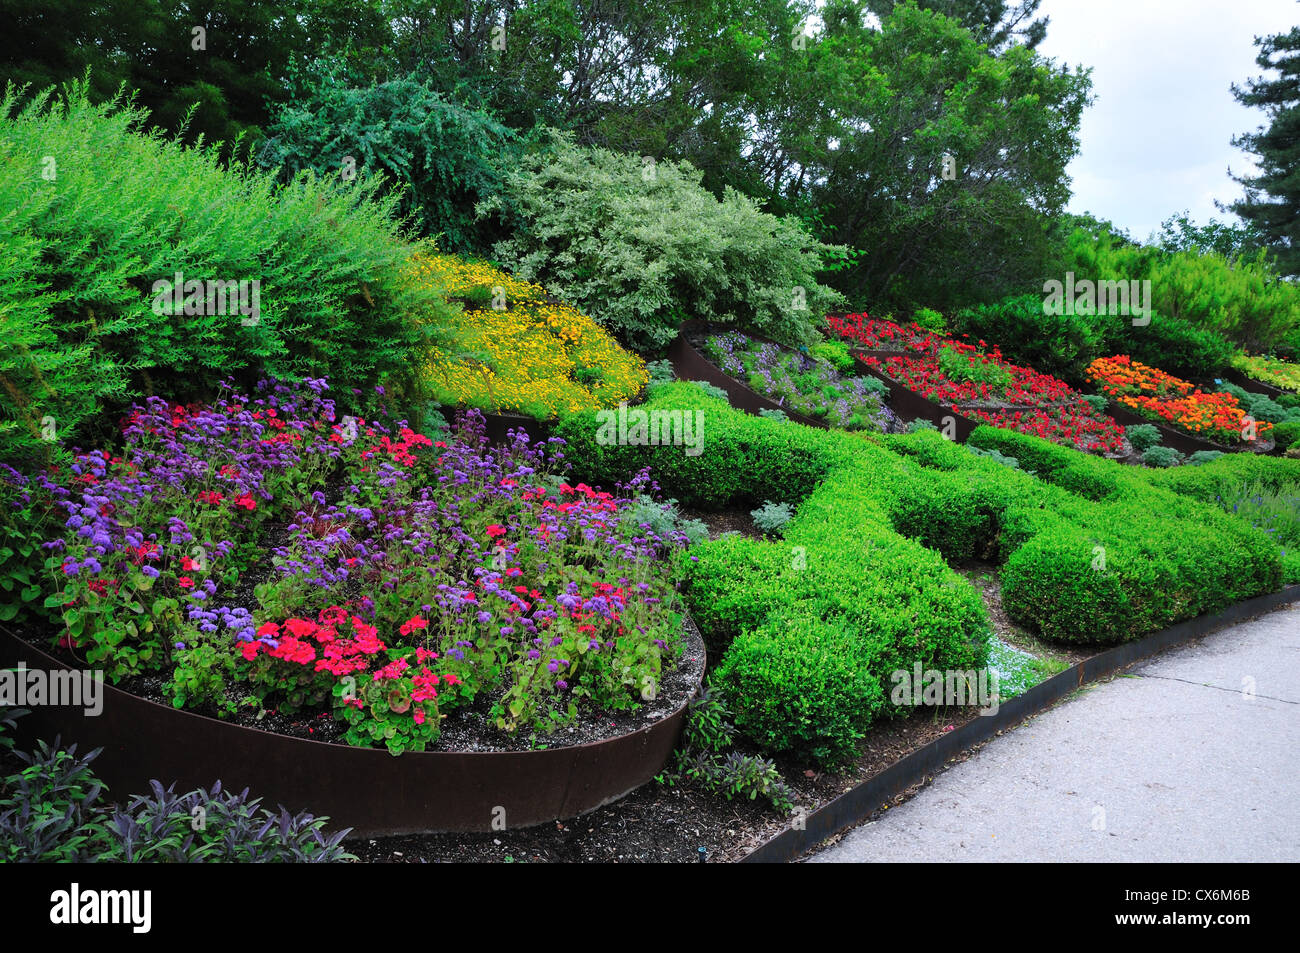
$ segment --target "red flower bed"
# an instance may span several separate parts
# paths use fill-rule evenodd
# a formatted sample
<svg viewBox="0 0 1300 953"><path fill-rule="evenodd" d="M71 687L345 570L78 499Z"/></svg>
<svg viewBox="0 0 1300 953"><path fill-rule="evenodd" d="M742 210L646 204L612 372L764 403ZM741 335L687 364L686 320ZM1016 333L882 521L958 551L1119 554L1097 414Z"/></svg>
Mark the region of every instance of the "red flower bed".
<svg viewBox="0 0 1300 953"><path fill-rule="evenodd" d="M993 426L1030 434L1090 452L1118 452L1124 445L1124 429L1108 416L1095 410L1079 393L1057 378L1006 362L996 347L986 353L982 339L977 345L935 334L914 323L906 326L870 318L864 313L826 319L833 330L867 350L902 350L910 353L886 358L858 355L865 364L931 401Z"/></svg>

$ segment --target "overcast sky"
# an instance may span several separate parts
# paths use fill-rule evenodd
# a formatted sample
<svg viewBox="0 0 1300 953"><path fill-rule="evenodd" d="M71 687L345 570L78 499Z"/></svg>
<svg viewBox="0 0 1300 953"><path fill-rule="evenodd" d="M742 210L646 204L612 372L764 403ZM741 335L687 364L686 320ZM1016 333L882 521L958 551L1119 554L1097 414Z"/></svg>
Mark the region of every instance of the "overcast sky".
<svg viewBox="0 0 1300 953"><path fill-rule="evenodd" d="M1228 177L1229 165L1236 175L1254 168L1248 156L1230 145L1231 137L1265 124L1265 111L1238 105L1229 87L1259 74L1253 37L1285 32L1300 22L1300 6L1292 0L1044 0L1040 12L1052 19L1040 52L1066 64L1092 66L1095 102L1084 111L1080 134L1080 153L1069 168L1074 196L1068 210L1081 213L1086 211L1128 230L1134 239L1143 240L1167 217L1186 209L1199 224L1212 217L1235 222L1235 217L1215 211L1214 200L1230 201L1242 195L1242 189Z"/></svg>

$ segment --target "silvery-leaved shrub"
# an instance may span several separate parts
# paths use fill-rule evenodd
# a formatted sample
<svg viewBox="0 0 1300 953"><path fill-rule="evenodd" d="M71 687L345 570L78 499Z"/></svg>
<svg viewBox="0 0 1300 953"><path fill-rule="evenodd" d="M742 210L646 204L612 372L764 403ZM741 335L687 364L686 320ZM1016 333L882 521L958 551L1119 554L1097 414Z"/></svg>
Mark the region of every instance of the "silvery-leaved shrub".
<svg viewBox="0 0 1300 953"><path fill-rule="evenodd" d="M793 511L788 503L776 503L766 500L763 506L751 511L751 515L757 528L765 533L777 533L793 516Z"/></svg>
<svg viewBox="0 0 1300 953"><path fill-rule="evenodd" d="M688 164L577 146L568 135L555 133L547 147L525 155L519 167L507 174L504 193L479 203L480 214L513 211L522 227L494 247L495 257L513 273L546 286L550 292L589 313L625 343L643 351L664 348L674 337L686 317L750 329L784 343L810 344L823 315L844 305L843 295L815 280L829 260L847 250L817 241L799 219L761 212L758 202L728 187L720 200L702 186L702 172Z"/></svg>

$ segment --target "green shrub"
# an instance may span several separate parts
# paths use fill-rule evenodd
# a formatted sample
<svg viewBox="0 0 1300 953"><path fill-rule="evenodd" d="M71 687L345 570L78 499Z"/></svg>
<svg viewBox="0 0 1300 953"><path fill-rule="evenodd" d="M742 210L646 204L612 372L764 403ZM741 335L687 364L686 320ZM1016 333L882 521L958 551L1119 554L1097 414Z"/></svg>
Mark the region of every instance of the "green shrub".
<svg viewBox="0 0 1300 953"><path fill-rule="evenodd" d="M1222 451L1214 450L1203 450L1192 453L1188 459L1189 464L1198 466L1210 462L1224 455Z"/></svg>
<svg viewBox="0 0 1300 953"><path fill-rule="evenodd" d="M816 241L797 218L763 214L755 201L728 187L720 201L700 185L702 174L688 164L663 161L648 165L638 156L575 146L570 139L558 136L551 148L526 154L520 167L508 175L506 192L480 205L485 214L513 201L523 222L521 229L495 246L496 257L517 276L544 284L551 293L578 306L625 342L645 351L668 345L686 317L753 330L786 344L812 343L820 316L843 305L843 296L815 280L829 256L846 250Z"/></svg>
<svg viewBox="0 0 1300 953"><path fill-rule="evenodd" d="M1087 402L1096 413L1105 413L1109 403L1108 399L1103 395L1084 395L1083 400Z"/></svg>
<svg viewBox="0 0 1300 953"><path fill-rule="evenodd" d="M834 764L850 759L873 716L883 707L885 695L879 680L861 658L863 648L836 619L822 619L798 612L774 615L761 626L737 639L713 675L715 683L726 689L731 697L737 726L751 739L772 751L796 753L817 763Z"/></svg>
<svg viewBox="0 0 1300 953"><path fill-rule="evenodd" d="M1098 236L1081 227L1068 237L1067 265L1078 277L1096 280L1150 280L1151 303L1155 316L1150 327L1131 327L1132 340L1141 341L1146 331L1156 331L1152 344L1174 325L1170 323L1163 332L1158 326L1171 321L1178 327L1205 331L1221 342L1229 338L1257 349L1291 340L1300 324L1300 288L1279 279L1264 253L1230 259L1220 254L1189 250L1168 252L1155 247L1130 244L1108 235ZM1177 366L1181 358L1154 354L1144 357L1123 348L1111 353L1129 353L1134 358L1183 377L1217 377ZM1206 350L1197 363L1211 356Z"/></svg>
<svg viewBox="0 0 1300 953"><path fill-rule="evenodd" d="M1104 354L1126 354L1136 360L1185 379L1201 380L1219 377L1228 369L1235 347L1227 338L1212 329L1200 327L1157 311L1146 325L1133 326L1132 318L1120 316L1094 318L1102 329Z"/></svg>
<svg viewBox="0 0 1300 953"><path fill-rule="evenodd" d="M51 441L87 443L102 437L114 413L145 393L161 393L178 402L210 397L224 378L250 387L260 376L328 378L345 410L354 387L370 396L381 380L398 399L418 396L417 357L433 329L451 323L452 313L435 288L419 287L406 274L411 250L392 229L393 200L375 197L376 183L356 183L344 190L303 175L287 186L237 163L225 170L212 149L197 150L133 130L145 120L143 112L116 104L90 105L83 85L73 84L60 102L41 95L19 110L11 87L0 105L0 283L0 457L45 455ZM178 271L186 282L252 282L245 315L227 298L224 314L184 314L164 295Z"/></svg>
<svg viewBox="0 0 1300 953"><path fill-rule="evenodd" d="M936 310L922 307L913 314L913 322L924 329L939 334L945 334L948 330L946 322L942 314Z"/></svg>
<svg viewBox="0 0 1300 953"><path fill-rule="evenodd" d="M482 233L484 223L475 221L475 205L486 197L501 193L499 166L515 149L514 134L487 114L447 100L425 80L402 75L374 85L351 86L337 61L318 59L303 73L291 72L288 78L289 97L274 113L257 160L268 169L282 168L290 180L300 171L310 170L320 177L382 175L392 187L399 189L400 214L415 220L424 236L439 236L440 248L457 253L483 253L497 236ZM354 171L344 171L348 158Z"/></svg>
<svg viewBox="0 0 1300 953"><path fill-rule="evenodd" d="M793 517L793 512L789 504L765 501L764 505L752 511L751 516L757 528L762 532L768 534L777 533Z"/></svg>
<svg viewBox="0 0 1300 953"><path fill-rule="evenodd" d="M1288 449L1300 441L1300 421L1291 421L1278 424L1272 431L1272 436L1278 448L1284 450Z"/></svg>
<svg viewBox="0 0 1300 953"><path fill-rule="evenodd" d="M1156 445L1147 448L1142 454L1143 463L1148 466L1165 468L1179 465L1184 459L1183 454L1176 449L1160 445Z"/></svg>
<svg viewBox="0 0 1300 953"><path fill-rule="evenodd" d="M850 353L850 347L847 341L843 339L831 339L827 338L819 341L810 347L809 352L815 358L825 361L842 373L851 373L859 368L859 363Z"/></svg>
<svg viewBox="0 0 1300 953"><path fill-rule="evenodd" d="M1014 432L981 426L964 447L929 431L871 438L794 426L749 416L708 398L692 385L674 384L657 393L648 408L697 407L705 412L707 438L701 455L687 458L680 448L603 447L597 443L589 414L565 418L559 428L577 472L617 480L646 466L664 490L718 509L769 498L773 489L797 507L779 542L729 536L704 543L679 556L687 571L681 592L713 655L722 657L717 676L733 698L739 728L761 744L832 761L847 756L871 719L898 712L886 705L892 672L913 667L968 670L985 664L991 633L979 594L943 560L976 557L1003 563L1003 603L1012 618L1047 638L1095 644L1128 640L1278 587L1286 564L1276 543L1249 525L1160 481L1185 470L1200 473L1200 490L1244 471L1279 482L1296 471L1290 460L1216 475L1223 461L1168 471L1136 469ZM829 683L792 681L810 666L823 666ZM1039 477L1006 465L1012 457ZM825 697L809 698L811 684Z"/></svg>
<svg viewBox="0 0 1300 953"><path fill-rule="evenodd" d="M761 408L758 412L759 416L769 419L788 422L790 418L783 410L775 409Z"/></svg>
<svg viewBox="0 0 1300 953"><path fill-rule="evenodd" d="M1159 443L1162 435L1158 428L1151 424L1128 425L1125 429L1125 433L1132 447L1139 452L1143 452Z"/></svg>
<svg viewBox="0 0 1300 953"><path fill-rule="evenodd" d="M1082 383L1086 366L1101 354L1103 334L1092 317L1072 314L1053 315L1044 313L1043 298L1037 295L1021 295L993 304L961 311L953 319L953 330L987 342L988 346L997 346L1008 360L1060 378L1074 384Z"/></svg>

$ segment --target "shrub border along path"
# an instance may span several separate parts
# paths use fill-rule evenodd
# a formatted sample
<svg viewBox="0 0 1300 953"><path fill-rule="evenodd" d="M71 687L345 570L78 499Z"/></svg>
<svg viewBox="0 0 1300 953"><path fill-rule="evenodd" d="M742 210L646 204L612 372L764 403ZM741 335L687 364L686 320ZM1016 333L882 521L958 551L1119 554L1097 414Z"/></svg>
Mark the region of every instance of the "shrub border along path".
<svg viewBox="0 0 1300 953"><path fill-rule="evenodd" d="M957 755L1050 708L1069 693L1118 672L1136 662L1200 638L1219 629L1300 600L1300 585L1291 585L1281 590L1238 603L1221 612L1180 623L1135 642L1122 644L1076 664L1000 705L997 714L979 717L926 744L815 811L799 819L800 827L792 826L767 840L742 858L741 863L790 863L831 837L864 822L896 796L927 779Z"/></svg>
<svg viewBox="0 0 1300 953"><path fill-rule="evenodd" d="M685 383L656 388L648 409L702 411L706 425L702 453L688 457L680 447L600 444L591 416L569 416L559 426L569 459L587 480L613 483L648 465L662 488L688 506L720 508L776 497L799 507L781 542L727 537L693 548L684 595L712 653L723 653L714 676L728 691L739 728L763 747L825 763L850 759L869 724L886 712L890 672L920 663L926 668L966 670L983 664L991 629L980 597L944 560L982 558L1002 564L1004 606L1015 620L1049 639L1105 645L1128 641L1279 589L1284 579L1300 582L1300 553L1283 556L1274 541L1213 505L1216 481L1289 479L1296 471L1293 461L1235 454L1196 468L1193 480L1166 477L1004 430L981 426L971 436L972 445L1014 456L1038 478L978 456L934 433L872 438L749 416Z"/></svg>

